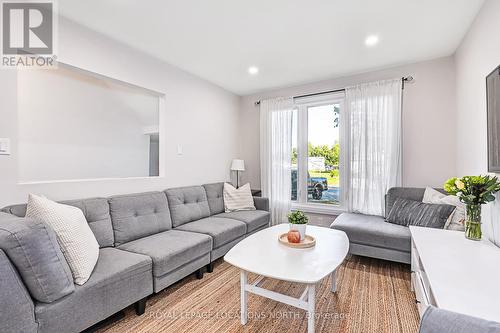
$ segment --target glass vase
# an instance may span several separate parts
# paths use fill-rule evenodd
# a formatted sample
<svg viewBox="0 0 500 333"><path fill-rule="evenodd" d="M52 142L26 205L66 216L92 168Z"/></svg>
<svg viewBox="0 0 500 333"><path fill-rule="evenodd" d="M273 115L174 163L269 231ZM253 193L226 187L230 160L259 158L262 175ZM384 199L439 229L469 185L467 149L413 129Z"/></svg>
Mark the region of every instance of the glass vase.
<svg viewBox="0 0 500 333"><path fill-rule="evenodd" d="M465 237L472 240L481 240L482 235L481 226L481 205L472 204L468 204L466 207L465 233Z"/></svg>

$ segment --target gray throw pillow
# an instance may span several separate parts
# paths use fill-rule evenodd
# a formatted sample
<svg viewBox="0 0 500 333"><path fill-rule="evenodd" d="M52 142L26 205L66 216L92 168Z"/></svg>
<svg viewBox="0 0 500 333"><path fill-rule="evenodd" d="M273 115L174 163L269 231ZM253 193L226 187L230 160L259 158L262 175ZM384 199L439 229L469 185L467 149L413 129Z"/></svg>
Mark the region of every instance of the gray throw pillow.
<svg viewBox="0 0 500 333"><path fill-rule="evenodd" d="M412 200L398 198L394 203L386 219L387 222L407 226L412 225L433 228L438 228L442 229L445 225L448 218L454 210L456 206L441 204L430 204Z"/></svg>
<svg viewBox="0 0 500 333"><path fill-rule="evenodd" d="M75 290L72 274L60 248L55 234L53 230L43 222L27 218L21 218L5 213L0 213L0 247L7 255L18 271L21 277L33 298L40 302L50 303L62 297L71 293Z"/></svg>

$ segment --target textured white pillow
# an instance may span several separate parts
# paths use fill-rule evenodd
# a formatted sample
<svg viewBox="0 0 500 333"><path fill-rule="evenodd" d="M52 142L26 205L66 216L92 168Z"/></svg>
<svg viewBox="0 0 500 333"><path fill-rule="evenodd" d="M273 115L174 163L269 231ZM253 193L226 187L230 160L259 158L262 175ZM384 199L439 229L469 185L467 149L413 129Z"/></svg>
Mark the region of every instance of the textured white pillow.
<svg viewBox="0 0 500 333"><path fill-rule="evenodd" d="M225 212L239 211L244 210L256 210L254 203L249 183L242 186L237 189L231 185L225 182L223 192Z"/></svg>
<svg viewBox="0 0 500 333"><path fill-rule="evenodd" d="M432 188L427 187L424 193L424 196L422 202L426 203L435 204L444 204L451 205L456 207L453 213L449 217L444 227L444 229L464 231L465 211L465 205L461 202L457 196L451 195L446 195Z"/></svg>
<svg viewBox="0 0 500 333"><path fill-rule="evenodd" d="M99 253L99 245L93 233L90 228L82 211L78 208L68 205L60 204L43 197L30 194L28 200L26 216L32 218L42 221L51 227L57 236L58 243L69 266L72 273L75 284L82 285L88 280L97 262Z"/></svg>

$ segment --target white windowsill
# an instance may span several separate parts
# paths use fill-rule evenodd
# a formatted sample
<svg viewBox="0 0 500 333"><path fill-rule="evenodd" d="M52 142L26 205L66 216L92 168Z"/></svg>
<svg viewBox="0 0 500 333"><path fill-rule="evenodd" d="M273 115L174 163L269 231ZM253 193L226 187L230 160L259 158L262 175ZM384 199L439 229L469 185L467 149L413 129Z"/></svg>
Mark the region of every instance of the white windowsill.
<svg viewBox="0 0 500 333"><path fill-rule="evenodd" d="M339 205L335 205L315 203L302 203L292 202L291 207L292 210L300 210L304 212L321 214L328 215L339 215L342 213L347 212L345 208Z"/></svg>

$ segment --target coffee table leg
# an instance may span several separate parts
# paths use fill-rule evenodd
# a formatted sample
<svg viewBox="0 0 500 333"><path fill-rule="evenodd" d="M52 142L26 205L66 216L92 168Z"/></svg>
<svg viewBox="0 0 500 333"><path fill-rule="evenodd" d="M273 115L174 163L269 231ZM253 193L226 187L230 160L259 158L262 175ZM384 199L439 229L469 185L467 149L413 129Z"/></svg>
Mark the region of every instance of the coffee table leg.
<svg viewBox="0 0 500 333"><path fill-rule="evenodd" d="M336 277L336 270L334 270L331 274L332 283L331 286L331 291L332 293L336 292L337 288Z"/></svg>
<svg viewBox="0 0 500 333"><path fill-rule="evenodd" d="M308 333L314 333L315 327L315 286L316 285L313 284L309 285L308 294Z"/></svg>
<svg viewBox="0 0 500 333"><path fill-rule="evenodd" d="M244 325L247 323L247 290L246 292L245 287L247 284L247 272L243 270L241 270L240 275L240 279L241 291L240 295L241 307L241 324Z"/></svg>

